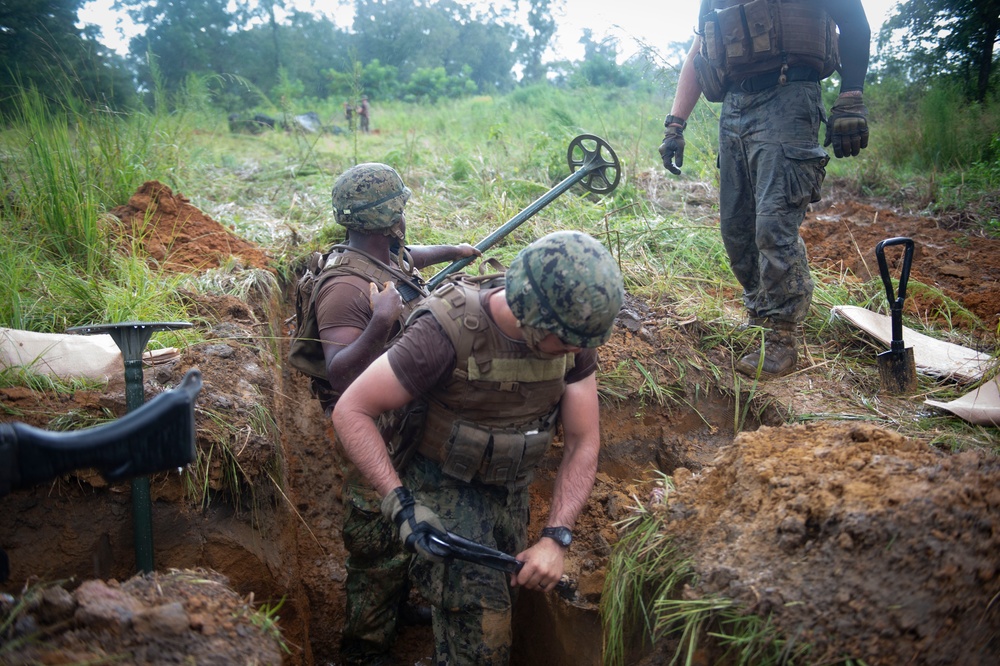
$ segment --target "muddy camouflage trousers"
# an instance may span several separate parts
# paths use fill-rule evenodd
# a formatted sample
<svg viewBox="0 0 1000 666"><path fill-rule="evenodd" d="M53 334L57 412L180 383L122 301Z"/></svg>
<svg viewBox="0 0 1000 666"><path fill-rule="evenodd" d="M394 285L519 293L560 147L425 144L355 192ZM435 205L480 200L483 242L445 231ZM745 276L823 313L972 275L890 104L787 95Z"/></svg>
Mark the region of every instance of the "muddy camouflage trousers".
<svg viewBox="0 0 1000 666"><path fill-rule="evenodd" d="M399 612L409 593L408 571L412 555L403 548L394 525L381 515L378 494L365 482L355 467L345 474L344 494L345 512L342 534L348 555L346 564L347 576L345 586L346 602L346 619L341 641L341 656L344 663L368 666L387 656L397 632Z"/></svg>
<svg viewBox="0 0 1000 666"><path fill-rule="evenodd" d="M811 303L813 284L809 271L805 244L799 232L808 204L819 200L828 156L818 143L819 126L824 116L819 83L794 82L755 93L731 91L725 96L720 117L719 145L721 234L734 274L744 289L744 303L751 315L798 323L804 319Z"/></svg>
<svg viewBox="0 0 1000 666"><path fill-rule="evenodd" d="M441 666L477 665L482 666L505 665L509 663L511 639L511 611L514 598L508 574L470 563L455 560L436 564L419 556L412 559L411 582L431 605L435 645L435 663ZM467 538L510 554L520 553L525 548L529 511L527 484L511 491L507 487L464 482L444 476L438 464L417 454L404 473L402 481L418 499L438 515L448 530Z"/></svg>

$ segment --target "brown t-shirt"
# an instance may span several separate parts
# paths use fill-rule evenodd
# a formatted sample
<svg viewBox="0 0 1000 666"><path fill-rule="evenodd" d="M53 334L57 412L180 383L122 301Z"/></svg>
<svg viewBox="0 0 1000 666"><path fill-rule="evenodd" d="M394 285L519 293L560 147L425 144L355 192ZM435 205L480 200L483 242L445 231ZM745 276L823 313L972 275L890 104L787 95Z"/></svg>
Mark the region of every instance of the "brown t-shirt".
<svg viewBox="0 0 1000 666"><path fill-rule="evenodd" d="M422 395L440 382L449 378L456 365L455 350L450 339L432 315L425 314L412 323L387 353L387 358L396 377L407 391L414 396ZM567 384L576 382L597 371L597 349L585 349L576 354L574 367L567 372L565 379ZM483 309L492 320L488 298L496 289L481 294ZM525 342L507 338L512 349L525 349Z"/></svg>
<svg viewBox="0 0 1000 666"><path fill-rule="evenodd" d="M351 275L343 275L326 280L317 294L315 305L318 330L322 332L329 329L341 327L352 327L363 330L367 327L373 316L370 300L370 282L362 277ZM398 322L393 328L391 335L394 336L398 331Z"/></svg>

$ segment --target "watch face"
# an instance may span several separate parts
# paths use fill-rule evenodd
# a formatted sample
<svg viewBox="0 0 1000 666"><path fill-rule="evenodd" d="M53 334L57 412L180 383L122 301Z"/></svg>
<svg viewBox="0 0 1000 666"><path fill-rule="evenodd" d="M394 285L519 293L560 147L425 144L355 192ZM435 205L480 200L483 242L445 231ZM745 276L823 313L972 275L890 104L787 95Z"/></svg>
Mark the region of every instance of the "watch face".
<svg viewBox="0 0 1000 666"><path fill-rule="evenodd" d="M563 547L568 547L572 541L572 533L567 527L555 527L553 528L544 528L542 532L542 536L548 537L553 539Z"/></svg>

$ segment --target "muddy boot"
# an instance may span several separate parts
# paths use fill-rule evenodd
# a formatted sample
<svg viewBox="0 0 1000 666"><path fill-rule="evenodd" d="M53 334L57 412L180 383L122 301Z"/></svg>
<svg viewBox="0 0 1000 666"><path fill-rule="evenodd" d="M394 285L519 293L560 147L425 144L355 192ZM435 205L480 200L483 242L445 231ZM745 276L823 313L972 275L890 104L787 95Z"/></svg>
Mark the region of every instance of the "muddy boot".
<svg viewBox="0 0 1000 666"><path fill-rule="evenodd" d="M797 359L797 345L795 337L796 324L792 322L768 321L762 324L767 327L763 349L757 348L741 358L736 365L736 370L751 377L758 377L758 371L761 378L779 377L785 375L794 370Z"/></svg>

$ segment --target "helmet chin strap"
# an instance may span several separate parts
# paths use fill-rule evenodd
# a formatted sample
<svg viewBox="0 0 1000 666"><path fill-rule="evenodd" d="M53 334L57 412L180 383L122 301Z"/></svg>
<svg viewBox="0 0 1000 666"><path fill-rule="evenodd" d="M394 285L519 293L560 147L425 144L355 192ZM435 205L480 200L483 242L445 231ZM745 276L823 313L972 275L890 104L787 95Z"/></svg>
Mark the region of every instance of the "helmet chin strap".
<svg viewBox="0 0 1000 666"><path fill-rule="evenodd" d="M535 356L544 360L549 360L557 358L564 354L554 354L543 352L539 347L540 343L552 332L523 324L518 321L518 326L522 333L526 344Z"/></svg>

